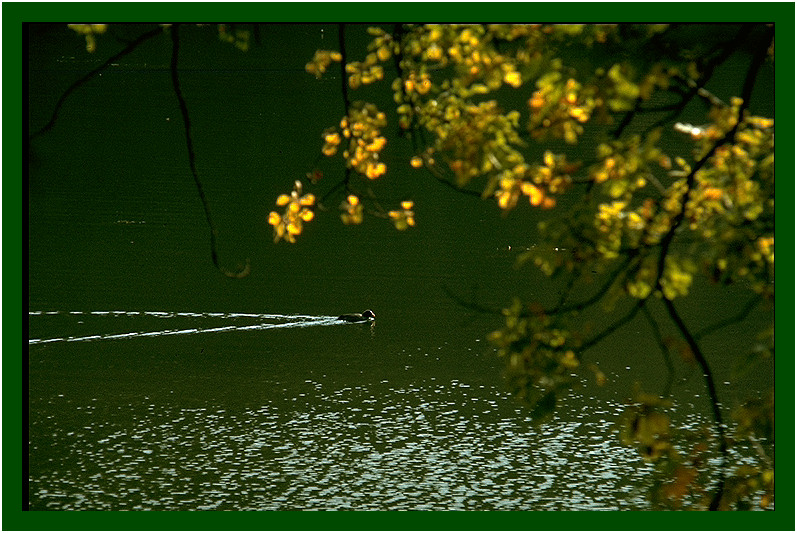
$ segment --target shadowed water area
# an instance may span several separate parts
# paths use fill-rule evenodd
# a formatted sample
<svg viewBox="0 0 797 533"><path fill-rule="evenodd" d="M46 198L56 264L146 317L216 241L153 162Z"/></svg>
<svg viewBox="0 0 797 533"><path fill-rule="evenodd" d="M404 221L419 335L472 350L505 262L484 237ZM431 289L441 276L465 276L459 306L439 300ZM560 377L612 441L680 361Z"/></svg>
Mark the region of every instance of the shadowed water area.
<svg viewBox="0 0 797 533"><path fill-rule="evenodd" d="M701 372L685 364L669 377L654 339L640 317L591 352L612 386L599 388L586 372L550 421L533 426L528 409L513 400L487 333L501 326L502 316L474 312L457 303L449 293L494 309L510 304L512 296L555 301L561 288L530 268L514 269L517 253L532 246L537 214L527 205L502 218L495 204L455 192L410 168L411 144L389 135L388 174L371 184L377 196L394 202L413 197L418 227L399 233L386 220L370 219L352 228L339 223L336 201L318 213L295 245L274 244L266 219L277 198L314 167L323 129L340 121L339 81L333 74L319 81L303 70L314 50L337 45L334 26L265 26L258 46L243 54L206 28L184 28L180 65L181 86L191 115L197 166L217 226L220 263L233 270L250 261L252 274L242 279L225 278L210 262L208 228L188 165L182 121L169 76L170 38L157 37L77 90L64 104L54 128L31 144L29 197L28 404L28 504L39 510L645 510L652 469L634 449L620 445L616 423L635 380L656 393L672 381L676 404L691 412L674 423L696 429L711 422ZM85 41L57 26L35 27L29 34L30 126L43 126L64 89L121 46L99 39L97 57L85 53ZM705 324L733 314L745 295L728 290L726 307L703 308L701 299L710 289L696 285L694 306L683 310L687 320ZM716 371L721 400L731 406L751 389L764 389L772 375L755 374L731 389L728 372ZM732 327L706 341L715 360L750 338L746 328ZM319 194L344 177L338 161L325 164ZM372 308L378 317L371 323L349 324L336 316ZM377 97L366 89L363 95L389 110L391 93ZM753 314L752 320L764 325L769 317ZM365 40L352 34L352 50Z"/></svg>

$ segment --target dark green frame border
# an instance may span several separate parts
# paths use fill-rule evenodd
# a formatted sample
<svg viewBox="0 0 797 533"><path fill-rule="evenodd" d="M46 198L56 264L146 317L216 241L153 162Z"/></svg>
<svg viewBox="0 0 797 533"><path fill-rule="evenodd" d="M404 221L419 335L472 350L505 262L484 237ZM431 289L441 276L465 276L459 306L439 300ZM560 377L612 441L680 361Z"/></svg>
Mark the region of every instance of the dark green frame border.
<svg viewBox="0 0 797 533"><path fill-rule="evenodd" d="M3 388L3 473L2 530L525 530L795 530L794 490L794 312L795 224L793 199L795 195L794 136L794 35L795 3L429 3L3 3L3 133L3 249L6 258L3 271ZM179 512L145 513L98 512L22 512L21 476L22 436L23 330L24 303L19 279L24 279L16 254L23 256L22 132L22 22L78 21L139 22L154 18L161 20L184 20L187 16L194 22L218 20L285 22L377 22L381 21L502 22L538 21L571 22L776 22L777 65L776 76L776 109L779 143L789 148L777 160L777 196L784 198L777 209L779 286L776 303L776 337L780 357L776 362L777 427L779 444L777 463L777 511L770 513L666 513L658 516L596 512L563 513L478 512L420 513L416 512L328 513L275 512L263 513L203 513Z"/></svg>

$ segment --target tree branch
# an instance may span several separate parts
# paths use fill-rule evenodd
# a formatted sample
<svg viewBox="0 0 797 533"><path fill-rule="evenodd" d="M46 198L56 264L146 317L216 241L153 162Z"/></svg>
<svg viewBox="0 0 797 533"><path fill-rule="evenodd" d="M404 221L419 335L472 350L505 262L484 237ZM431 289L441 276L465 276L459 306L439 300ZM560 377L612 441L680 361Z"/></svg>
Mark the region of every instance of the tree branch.
<svg viewBox="0 0 797 533"><path fill-rule="evenodd" d="M218 232L212 218L209 204L205 195L195 164L195 156L190 128L190 120L187 106L181 91L178 72L179 38L179 25L175 23L172 27L172 42L171 75L174 91L178 101L184 124L186 144L188 155L189 167L195 183L199 197L202 203L210 233L211 257L214 266L227 277L240 278L247 276L250 271L250 262L248 258L242 270L235 272L228 270L219 264L216 240Z"/></svg>
<svg viewBox="0 0 797 533"><path fill-rule="evenodd" d="M696 175L714 154L718 148L732 141L743 120L744 114L748 106L757 73L765 57L767 49L764 45L754 57L746 75L742 91L742 103L739 108L736 123L722 138L716 141L702 158L696 162L686 177L687 187L681 198L681 208L672 220L670 229L662 239L661 244L662 248L657 267L657 286L661 288L661 280L664 270L664 262L670 246L678 228L686 216L686 205L695 185Z"/></svg>
<svg viewBox="0 0 797 533"><path fill-rule="evenodd" d="M667 369L668 377L661 395L665 397L669 396L675 374L675 370L671 360L669 351L663 340L658 324L653 317L646 304L642 309L642 310L650 326L657 343L663 356L664 362Z"/></svg>
<svg viewBox="0 0 797 533"><path fill-rule="evenodd" d="M712 372L695 339L677 312L671 299L663 298L664 302L670 317L689 346L693 356L703 372L714 418L714 425L718 435L720 453L722 462L720 468L719 481L717 489L709 506L709 510L718 510L724 490L728 460L728 452L721 408L714 381Z"/></svg>
<svg viewBox="0 0 797 533"><path fill-rule="evenodd" d="M339 51L341 55L340 67L341 71L341 94L344 106L344 116L348 117L350 106L350 102L348 92L348 78L346 70L347 58L345 40L345 24L341 22L338 26L338 35ZM347 160L345 163L343 184L347 191L351 177L351 168ZM330 191L325 197L332 192Z"/></svg>
<svg viewBox="0 0 797 533"><path fill-rule="evenodd" d="M579 348L582 352L587 350L598 343L624 325L631 321L644 306L646 299L640 299L631 309L628 313L616 321L601 332L594 336L590 339L581 344Z"/></svg>
<svg viewBox="0 0 797 533"><path fill-rule="evenodd" d="M765 58L771 38L774 34L774 28L769 28L767 41L754 54L743 84L742 93L742 103L739 108L736 124L721 138L717 141L695 165L687 176L687 188L681 199L681 208L674 218L671 227L661 242L662 248L658 263L657 280L657 289L661 290L665 259L678 227L685 218L687 202L695 184L695 173L703 167L720 146L732 141L744 117L744 113L748 106L758 71ZM695 359L701 368L712 405L714 423L718 436L722 462L720 471L718 487L709 506L709 510L718 510L723 496L728 462L728 453L723 420L712 372L695 339L677 312L672 301L665 297L664 302L670 317L689 346Z"/></svg>
<svg viewBox="0 0 797 533"><path fill-rule="evenodd" d="M56 104L51 117L47 124L30 136L29 139L31 140L51 130L56 122L59 112L68 97L78 88L99 74L121 58L135 50L138 46L151 38L163 33L163 28L159 26L141 35L127 45L123 50L107 59L103 64L88 73L68 87L59 99Z"/></svg>
<svg viewBox="0 0 797 533"><path fill-rule="evenodd" d="M445 285L441 283L441 287L446 294L459 305L469 310L484 314L501 315L503 310L496 308L491 308L475 302L475 298L468 302L458 296L450 289Z"/></svg>
<svg viewBox="0 0 797 533"><path fill-rule="evenodd" d="M587 299L577 303L566 305L557 304L557 306L551 309L545 310L545 314L555 314L564 313L572 311L580 311L596 303L605 296L610 287L614 284L616 280L620 275L629 265L634 257L630 250L626 255L624 261L609 275L609 279L596 291L594 295Z"/></svg>
<svg viewBox="0 0 797 533"><path fill-rule="evenodd" d="M726 319L721 320L694 333L694 336L697 340L716 331L745 319L749 314L762 300L762 296L757 294L736 314Z"/></svg>
<svg viewBox="0 0 797 533"><path fill-rule="evenodd" d="M448 187L457 192L464 194L481 198L483 197L483 193L478 191L461 187L446 179L438 169L430 165L425 163L424 168L440 183Z"/></svg>
<svg viewBox="0 0 797 533"><path fill-rule="evenodd" d="M752 31L752 25L747 24L743 24L735 37L724 44L720 53L706 64L705 71L698 81L688 82L689 90L675 106L671 113L647 127L644 132L647 133L673 120L680 115L687 105L696 95L700 94L706 84L710 79L716 67L725 62L744 40L747 35Z"/></svg>

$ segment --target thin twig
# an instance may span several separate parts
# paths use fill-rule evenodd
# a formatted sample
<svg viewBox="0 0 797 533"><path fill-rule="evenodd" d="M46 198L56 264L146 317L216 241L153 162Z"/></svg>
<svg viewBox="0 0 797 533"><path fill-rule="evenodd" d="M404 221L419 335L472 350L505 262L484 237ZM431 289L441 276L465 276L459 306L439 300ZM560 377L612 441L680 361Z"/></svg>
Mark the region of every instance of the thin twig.
<svg viewBox="0 0 797 533"><path fill-rule="evenodd" d="M344 115L348 114L350 107L350 102L348 94L348 78L346 70L347 58L345 40L345 24L342 23L338 25L338 32L339 52L341 55L340 68L341 66L341 88L344 107Z"/></svg>
<svg viewBox="0 0 797 533"><path fill-rule="evenodd" d="M746 318L753 309L761 302L763 298L761 295L757 294L736 314L731 317L721 320L694 333L694 337L698 339L730 325L740 322Z"/></svg>
<svg viewBox="0 0 797 533"><path fill-rule="evenodd" d="M347 57L345 39L345 24L342 23L338 25L338 32L339 52L341 55L340 67L341 73L341 94L344 106L344 116L348 117L351 106L348 93L348 76L346 71ZM343 186L348 190L351 177L351 167L346 160L344 171Z"/></svg>
<svg viewBox="0 0 797 533"><path fill-rule="evenodd" d="M669 351L663 340L658 324L653 317L646 304L642 309L643 313L649 324L653 333L654 338L658 345L663 356L664 362L667 369L668 375L662 395L664 397L668 397L674 380L675 370L671 360Z"/></svg>
<svg viewBox="0 0 797 533"><path fill-rule="evenodd" d="M497 308L491 308L475 302L475 298L469 302L461 298L445 285L442 283L441 287L446 294L459 305L469 310L484 314L498 315L502 315L502 310Z"/></svg>
<svg viewBox="0 0 797 533"><path fill-rule="evenodd" d="M760 442L753 433L748 434L748 438L752 443L754 448L757 452L767 468L772 469L772 461L766 453L763 447Z"/></svg>
<svg viewBox="0 0 797 533"><path fill-rule="evenodd" d="M179 38L179 25L175 24L171 29L172 33L172 42L171 75L174 91L178 101L184 124L186 144L188 155L189 167L195 183L199 197L202 203L210 233L211 257L214 266L226 276L234 278L241 278L247 276L250 271L250 262L248 258L243 269L237 272L229 271L219 263L216 240L218 232L212 218L209 204L205 195L195 164L195 155L190 128L190 120L187 106L181 91L178 72Z"/></svg>
<svg viewBox="0 0 797 533"><path fill-rule="evenodd" d="M459 186L447 179L443 176L439 169L429 164L425 164L424 167L438 182L448 187L457 192L464 194L481 198L483 197L483 193L481 192Z"/></svg>
<svg viewBox="0 0 797 533"><path fill-rule="evenodd" d="M709 510L718 510L724 490L728 460L728 451L720 402L717 393L712 372L709 365L692 334L681 318L670 299L664 298L664 302L671 319L688 344L694 358L702 370L710 400L715 424L714 425L718 435L719 447L722 462L720 468L718 487L709 506Z"/></svg>
<svg viewBox="0 0 797 533"><path fill-rule="evenodd" d="M317 205L323 209L325 208L324 203L331 195L335 193L338 189L346 187L347 188L347 180L342 180L337 183L318 200Z"/></svg>
<svg viewBox="0 0 797 533"><path fill-rule="evenodd" d="M573 311L580 311L596 303L605 296L610 287L614 284L619 275L625 270L633 259L633 254L629 252L620 264L609 276L608 280L589 298L580 302L572 304L566 306L562 305L558 305L552 309L546 310L545 314L558 314Z"/></svg>
<svg viewBox="0 0 797 533"><path fill-rule="evenodd" d="M566 283L562 291L559 299L556 305L555 304L555 309L560 309L568 299L577 279L579 278L579 274L574 270L570 274L569 278Z"/></svg>
<svg viewBox="0 0 797 533"><path fill-rule="evenodd" d="M338 25L338 36L339 52L341 56L340 65L341 94L344 110L344 117L348 117L350 107L350 103L348 93L348 78L346 70L347 58L345 40L345 24L342 23ZM323 209L325 201L337 191L342 188L344 189L344 195L350 191L351 168L348 161L345 161L344 172L344 177L324 194L318 201L317 205ZM321 158L320 154L316 160L316 162Z"/></svg>
<svg viewBox="0 0 797 533"><path fill-rule="evenodd" d="M59 112L68 97L78 88L99 74L121 58L135 50L139 45L153 37L163 33L163 27L157 27L141 35L127 45L123 50L107 59L103 64L88 73L68 87L59 99L56 104L51 117L47 124L30 136L29 139L31 140L51 130L56 122Z"/></svg>
<svg viewBox="0 0 797 533"><path fill-rule="evenodd" d="M582 352L587 350L601 341L605 338L613 333L621 327L629 322L635 317L639 310L643 308L646 301L645 299L640 299L631 309L628 313L619 319L602 331L583 343L579 348Z"/></svg>
<svg viewBox="0 0 797 533"><path fill-rule="evenodd" d="M670 122L680 115L694 96L701 94L701 91L710 79L715 69L727 60L745 38L752 30L752 25L748 24L743 24L735 37L724 44L721 52L707 63L703 74L698 81L689 84L689 90L683 97L670 114L648 126L643 133L647 133L661 126Z"/></svg>

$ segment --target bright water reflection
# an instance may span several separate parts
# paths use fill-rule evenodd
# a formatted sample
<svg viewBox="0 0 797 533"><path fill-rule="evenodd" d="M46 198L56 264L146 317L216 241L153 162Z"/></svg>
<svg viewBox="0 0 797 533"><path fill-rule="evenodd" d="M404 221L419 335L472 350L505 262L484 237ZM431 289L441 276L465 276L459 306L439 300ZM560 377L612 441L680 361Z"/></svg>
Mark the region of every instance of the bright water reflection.
<svg viewBox="0 0 797 533"><path fill-rule="evenodd" d="M428 345L417 338L408 346L407 331L398 319L370 325L346 324L331 316L230 313L103 312L30 314L31 339L95 338L94 342L47 342L30 344L29 447L29 505L32 510L625 510L650 509L646 499L652 471L635 450L620 445L615 422L625 406L587 387L578 390L558 408L555 419L537 428L506 391L495 352L477 339L485 324L439 330ZM225 324L235 327L224 335L120 336L116 331L217 331ZM271 324L300 324L286 329L248 329ZM696 428L706 422L696 416L684 422Z"/></svg>
<svg viewBox="0 0 797 533"><path fill-rule="evenodd" d="M55 430L46 440L71 460L60 469L31 478L31 509L141 510L230 509L284 510L288 509L475 510L591 509L596 510L645 508L641 487L648 468L640 468L632 451L620 447L611 436L610 423L553 422L538 431L531 429L523 416L484 421L475 411L492 409L499 400L484 393L470 399L474 413L460 414L455 383L425 389L397 390L388 403L363 390L336 390L309 411L285 411L271 405L233 413L217 407L183 408L149 404L147 417L129 417L134 406L120 407L118 417L95 424L87 420L81 431ZM411 406L406 397L419 395L438 399ZM77 406L89 420L95 406Z"/></svg>
<svg viewBox="0 0 797 533"><path fill-rule="evenodd" d="M634 451L620 446L612 422L622 407L597 408L589 413L566 409L556 419L538 429L497 387L431 378L406 387L394 387L386 383L336 388L307 379L307 393L291 394L255 407L229 408L212 403L191 407L152 397L111 408L94 399L77 405L61 394L31 408L31 456L30 509L137 510L293 510L306 509L443 510L570 510L645 509L645 477L651 473Z"/></svg>

